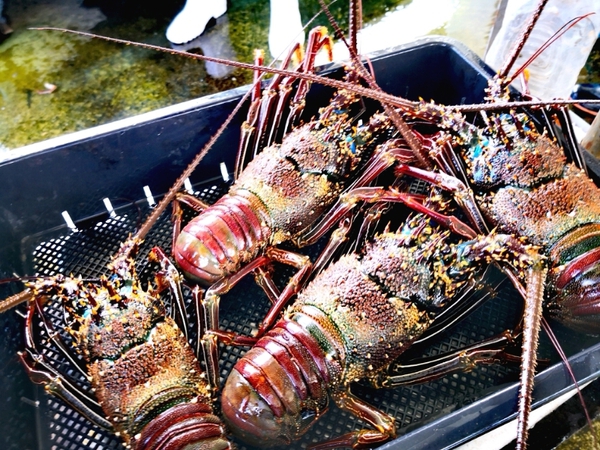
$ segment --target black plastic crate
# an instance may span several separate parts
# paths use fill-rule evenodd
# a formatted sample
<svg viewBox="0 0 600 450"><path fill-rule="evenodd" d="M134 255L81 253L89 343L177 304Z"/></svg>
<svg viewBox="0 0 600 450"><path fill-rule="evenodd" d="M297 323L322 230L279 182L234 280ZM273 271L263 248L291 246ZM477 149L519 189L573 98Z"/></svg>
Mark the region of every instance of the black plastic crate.
<svg viewBox="0 0 600 450"><path fill-rule="evenodd" d="M108 259L151 209L145 199L142 187L148 185L158 200L222 123L245 91L241 88L37 144L15 151L16 158L0 163L0 278L18 275L53 275L59 273L96 277L105 272ZM451 447L508 420L516 412L516 367L493 365L416 386L378 391L358 385L354 393L396 417L400 437L383 448L436 448ZM44 449L122 448L119 438L95 427L59 400L49 396L29 381L15 354L23 348L22 318L15 311L0 316L0 446L7 449L39 448ZM491 72L467 49L447 39L431 38L371 56L379 85L387 92L414 100L422 98L445 104L480 103ZM497 295L425 350L427 354L457 348L495 334L514 324L522 303L507 282ZM227 186L220 177L220 162L233 169L240 125L245 116L242 110L190 179L198 193L210 203L223 194ZM222 299L221 328L250 332L269 307L250 278ZM574 371L579 380L596 378L600 372L600 347L594 346L600 339L575 333L557 325L557 333L569 356L584 351L573 360ZM333 406L293 448L346 432L356 427L358 420ZM572 381L561 365L544 370L536 379L535 401L545 403L571 387ZM171 228L168 210L147 238L137 258L140 277L150 281L155 267L145 261L148 250L155 244L169 250ZM309 95L307 115L328 102L331 90L315 84ZM246 349L222 347L221 374L225 378L235 362ZM543 336L539 354L553 363L558 362L557 355ZM18 284L0 285L0 299L19 290ZM70 230L63 221L62 212L67 210L79 230ZM102 199L109 198L116 209L114 218L109 216ZM334 76L340 77L343 70L332 66ZM589 159L596 175L595 160Z"/></svg>

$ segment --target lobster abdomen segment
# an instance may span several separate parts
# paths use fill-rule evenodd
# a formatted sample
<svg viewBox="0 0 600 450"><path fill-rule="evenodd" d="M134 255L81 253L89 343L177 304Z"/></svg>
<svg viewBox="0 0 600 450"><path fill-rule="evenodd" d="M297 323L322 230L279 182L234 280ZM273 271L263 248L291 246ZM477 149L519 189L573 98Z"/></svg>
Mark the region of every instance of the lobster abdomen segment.
<svg viewBox="0 0 600 450"><path fill-rule="evenodd" d="M139 440L135 448L139 450L180 449L195 448L194 445L211 450L223 450L230 449L231 445L225 438L225 430L219 418L212 413L212 409L208 405L198 402L190 402L177 405L163 412L146 425L140 435Z"/></svg>
<svg viewBox="0 0 600 450"><path fill-rule="evenodd" d="M554 294L550 299L548 306L549 311L565 324L574 329L593 334L598 333L600 329L600 247L593 247L564 264L555 269L555 285L553 290Z"/></svg>
<svg viewBox="0 0 600 450"><path fill-rule="evenodd" d="M270 236L270 220L268 211L260 199L249 191L237 191L235 195L226 195L185 226L178 237L173 250L173 256L183 271L193 279L206 286L212 284L221 278L236 272L243 263L251 261L266 244Z"/></svg>

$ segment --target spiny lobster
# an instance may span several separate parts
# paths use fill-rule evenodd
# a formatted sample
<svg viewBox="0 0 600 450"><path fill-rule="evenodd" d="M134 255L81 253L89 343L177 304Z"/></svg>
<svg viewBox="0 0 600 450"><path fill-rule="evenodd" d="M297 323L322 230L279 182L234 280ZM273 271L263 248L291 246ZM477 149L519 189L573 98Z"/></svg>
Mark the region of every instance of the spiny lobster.
<svg viewBox="0 0 600 450"><path fill-rule="evenodd" d="M144 290L137 275L131 254L137 251L138 241L131 239L125 242L109 264L110 274L95 281L84 281L81 277L58 275L25 282L26 289L7 300L16 303L27 300L28 304L25 329L26 349L19 356L31 380L44 386L46 392L60 398L97 426L110 430L122 439L127 447L142 450L163 448L180 449L193 447L220 450L233 448L226 435L225 427L213 409L214 398L206 377L185 335L167 312L159 294L165 287L172 287L173 301L180 304L173 311L185 310L177 269L166 266L157 274L158 290L150 285ZM63 320L54 324L50 310L58 311ZM57 353L67 364L67 368L61 368L57 361ZM78 378L83 375L90 385L87 389ZM179 322L187 319L179 316Z"/></svg>
<svg viewBox="0 0 600 450"><path fill-rule="evenodd" d="M439 364L432 363L427 369L422 363L415 374L390 375L389 367L399 356L427 331L437 317L448 310L467 307L487 296L479 291L476 274L485 265L492 261L524 270L536 255L536 249L508 235L492 234L479 238L470 233L466 236L450 232L446 227L448 215L456 213L456 206L436 196L424 200L413 194L414 199L421 202L428 215L418 214L405 222L396 233L386 230L367 242L361 251L345 254L317 275L298 296L278 323L261 338L254 347L236 363L224 386L221 401L224 417L235 435L250 443L262 446L287 445L302 436L328 408L330 398L342 409L356 415L376 429L360 429L311 446L319 449L348 447L355 448L369 447L397 436L394 418L351 393L351 384L364 379L376 387L391 387L428 380L459 370L467 370L478 364L515 360L503 350L516 339L517 333L506 332L456 353ZM339 246L348 231L347 225L335 232L332 247ZM392 201L405 196L391 190L387 193ZM461 222L454 216L452 223Z"/></svg>

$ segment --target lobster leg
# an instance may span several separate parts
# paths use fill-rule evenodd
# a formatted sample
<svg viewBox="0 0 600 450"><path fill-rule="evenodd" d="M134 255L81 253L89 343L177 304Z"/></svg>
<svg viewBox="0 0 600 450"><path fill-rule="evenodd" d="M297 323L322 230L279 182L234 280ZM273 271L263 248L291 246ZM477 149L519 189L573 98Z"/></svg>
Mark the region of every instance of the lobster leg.
<svg viewBox="0 0 600 450"><path fill-rule="evenodd" d="M202 313L203 323L199 330L199 334L202 338L199 343L206 360L211 369L206 371L210 374L214 373L215 377L211 382L211 386L218 386L216 376L218 372L218 350L217 339L231 345L253 345L264 332L271 327L290 298L300 290L306 281L308 276L311 272L312 266L309 258L299 254L269 246L266 250L264 255L257 258L234 274L219 281L206 290L204 298L197 297ZM255 337L242 336L235 333L222 331L219 330L219 309L220 297L229 291L243 278L250 273L255 273L259 269L272 262L294 266L298 271L289 281L277 299L272 305L259 327ZM263 286L263 282L258 281L259 286Z"/></svg>
<svg viewBox="0 0 600 450"><path fill-rule="evenodd" d="M497 268L493 265L489 265L477 283L467 288L459 297L437 314L433 323L418 339L413 342L413 346L420 345L437 336L466 317L473 311L489 299L494 297L498 289L506 280L505 275Z"/></svg>
<svg viewBox="0 0 600 450"><path fill-rule="evenodd" d="M452 193L452 195L477 228L478 233L482 233L487 231L487 227L475 200L472 191L461 181L457 178L453 176L438 172L424 170L403 164L396 168L397 173L413 176L413 177L430 183Z"/></svg>
<svg viewBox="0 0 600 450"><path fill-rule="evenodd" d="M259 71L254 70L254 79L251 94L250 103L246 118L241 127L240 141L237 154L234 175L236 180L244 168L247 164L249 156L252 156L254 143L256 134L256 128L262 103L261 94L261 82L262 76ZM264 52L257 49L254 53L254 62L256 66L263 66L264 62ZM289 60L291 53L286 56L286 61Z"/></svg>
<svg viewBox="0 0 600 450"><path fill-rule="evenodd" d="M39 299L35 299L29 307L30 309L35 308L40 319L41 325L44 329L48 338L69 361L83 376L87 376L87 373L81 361L74 357L69 351L60 336L52 326L52 324L47 320L42 311L42 308ZM34 335L32 327L32 323L28 316L26 323L26 331L25 336L26 344L26 348L37 351L36 345L34 339Z"/></svg>
<svg viewBox="0 0 600 450"><path fill-rule="evenodd" d="M414 161L414 156L412 151L404 147L397 146L402 141L394 139L393 143L386 146L382 146L371 158L362 174L350 187L346 194L341 196L331 209L328 215L315 224L309 231L305 233L296 240L296 246L301 247L311 245L315 243L329 230L347 214L355 205L357 200L352 200L352 194L353 190L366 185L373 181L374 179L396 163L405 163Z"/></svg>
<svg viewBox="0 0 600 450"><path fill-rule="evenodd" d="M239 271L229 277L225 277L207 289L203 301L206 306L207 312L207 317L206 330L216 330L218 326L218 306L220 297L231 290L238 282L248 274L256 271L257 269L273 262L289 265L298 269L298 272L291 278L278 299L278 302L286 302L300 289L309 273L312 266L309 258L300 254L284 250L274 247L268 247L263 256L257 258L245 266ZM277 316L284 305L277 305L277 301L270 309L280 309L273 314Z"/></svg>
<svg viewBox="0 0 600 450"><path fill-rule="evenodd" d="M391 416L367 403L355 396L347 388L347 390L333 396L337 404L340 408L349 412L375 427L377 430L363 429L348 433L333 439L322 442L308 447L313 450L337 449L345 447L356 448L370 447L379 443L384 442L396 436L395 419Z"/></svg>
<svg viewBox="0 0 600 450"><path fill-rule="evenodd" d="M406 363L393 364L393 373L383 373L371 382L376 387L392 387L429 381L455 372L472 370L476 365L508 362L519 362L519 358L505 352L506 347L514 344L517 336L521 334L521 330L519 326L515 331L505 331L497 335L455 351L417 360L411 360ZM437 316L433 324L420 338L413 342L413 347L424 342L443 331L465 317L477 307L489 299L494 291L505 279L500 271L496 270L489 265L481 279L486 281L482 287L480 282L474 283L457 299ZM490 288L484 291L484 287Z"/></svg>
<svg viewBox="0 0 600 450"><path fill-rule="evenodd" d="M112 429L111 423L95 411L95 406L100 412L100 405L71 383L66 376L46 362L44 355L40 353L35 344L35 334L33 328L34 315L40 311L39 299L37 298L30 302L27 313L25 330L26 338L26 352L19 352L19 356L29 377L34 383L43 385L45 390L50 394L61 398L91 422L105 429ZM61 338L55 338L56 334L44 319L42 324L47 334L54 340ZM64 344L59 347L62 353L66 351ZM71 356L65 353L72 361Z"/></svg>
<svg viewBox="0 0 600 450"><path fill-rule="evenodd" d="M162 269L156 275L155 279L157 283L159 292L161 292L168 287L172 293L177 312L175 315L173 310L170 314L182 331L187 340L188 338L187 317L184 298L181 286L181 276L178 270L159 247L154 247L149 254L149 259L160 263Z"/></svg>
<svg viewBox="0 0 600 450"><path fill-rule="evenodd" d="M325 27L317 27L309 33L306 49L306 54L302 63L302 71L306 73L314 73L314 66L317 53L322 49L326 50L329 62L333 60L333 43L331 37L329 36ZM290 127L297 124L304 109L305 103L305 98L311 84L308 80L300 80L290 107L290 113L286 125L285 130L290 129ZM291 89L292 81L289 76L286 83Z"/></svg>
<svg viewBox="0 0 600 450"><path fill-rule="evenodd" d="M388 189L376 187L361 187L352 190L341 196L341 201L337 209L331 213L331 216L325 222L334 222L334 218L338 220L343 217L360 201L371 203L380 202L395 202L402 203L415 210L426 214L434 219L454 232L471 239L476 237L477 233L466 224L453 216L447 216L439 213L429 208L422 204L424 197L418 194L403 193L395 189Z"/></svg>
<svg viewBox="0 0 600 450"><path fill-rule="evenodd" d="M293 77L287 77L275 76L268 91L266 91L267 97L275 102L275 87L279 90L279 97L274 114L261 111L258 138L255 149L255 155L262 147L271 145L277 137L290 130L291 126L299 121L299 117L304 109L305 104L304 100L311 83L306 80L300 80L294 97L290 103L290 98L295 80ZM333 43L325 27L315 27L309 33L306 48L306 54L295 72L314 73L315 56L322 49L326 50L331 62ZM290 110L285 127L280 127L281 121L286 107ZM286 65L294 51L294 47L282 66Z"/></svg>
<svg viewBox="0 0 600 450"><path fill-rule="evenodd" d="M261 287L266 294L272 304L276 304L275 303L281 294L281 292L275 283L273 279L269 270L263 267L259 267L255 269L254 274L256 283Z"/></svg>
<svg viewBox="0 0 600 450"><path fill-rule="evenodd" d="M267 248L266 256L270 258L274 261L290 265L300 270L292 277L285 287L278 299L272 306L260 325L259 326L256 337L262 336L266 330L272 326L284 307L295 294L302 288L311 272L312 264L309 258L302 255L279 249L275 247Z"/></svg>
<svg viewBox="0 0 600 450"><path fill-rule="evenodd" d="M419 169L406 164L414 161L414 155L413 151L399 145L402 140L395 140L386 147L381 148L371 159L363 173L345 194L341 196L337 203L333 206L329 215L323 219L297 240L297 246L312 245L328 230L354 207L358 201L391 201L402 202L415 209L426 213L437 220L435 212L430 210L426 211L416 202L412 202L407 194L394 194L386 200L382 197L377 199L376 189L378 189L382 196L384 192L393 192L379 188L361 188L369 183L395 163L399 163L395 169L398 174L404 174L428 182L445 190L450 191L469 217L476 228L476 231L454 218L448 218L446 226L450 229L468 238L474 238L478 232L482 233L487 231L487 227L474 199L472 191L461 181L456 177L442 173Z"/></svg>
<svg viewBox="0 0 600 450"><path fill-rule="evenodd" d="M340 223L338 227L331 235L328 243L318 257L313 265L312 273L320 273L328 263L332 259L335 252L347 239L347 236L351 225L351 221L348 217L339 222Z"/></svg>
<svg viewBox="0 0 600 450"><path fill-rule="evenodd" d="M34 383L43 385L45 391L51 395L59 397L88 420L100 427L108 430L112 429L112 425L85 403L94 401L87 397L81 391L72 384L66 380L65 376L52 369L50 365L44 362L43 355L39 354L36 349L28 349L28 352L19 352L20 359L24 366L29 377ZM40 364L44 369L37 368Z"/></svg>
<svg viewBox="0 0 600 450"><path fill-rule="evenodd" d="M298 254L272 247L266 249L266 256L272 260L294 266L299 270L272 302L272 306L263 320L251 342L245 337L241 337L231 333L218 332L219 339L228 344L239 345L250 345L272 327L283 309L290 299L300 291L310 274L321 270L332 257L334 253L346 239L351 223L348 218L340 222L339 226L332 234L327 244L313 265L308 259ZM272 281L269 274L261 272L262 267L258 267L254 269L254 276L258 275L262 279L257 279L257 284L265 290L268 296L275 294L277 288L269 286ZM269 284L268 289L271 293L267 291L265 284ZM211 326L218 326L214 322Z"/></svg>
<svg viewBox="0 0 600 450"><path fill-rule="evenodd" d="M373 383L375 388L386 388L427 382L455 372L467 372L482 364L494 364L506 362L516 363L520 361L519 357L506 353L505 348L514 342L514 337L509 331L505 332L467 347L448 353L413 361L409 361L405 364L394 365L394 374L381 376Z"/></svg>

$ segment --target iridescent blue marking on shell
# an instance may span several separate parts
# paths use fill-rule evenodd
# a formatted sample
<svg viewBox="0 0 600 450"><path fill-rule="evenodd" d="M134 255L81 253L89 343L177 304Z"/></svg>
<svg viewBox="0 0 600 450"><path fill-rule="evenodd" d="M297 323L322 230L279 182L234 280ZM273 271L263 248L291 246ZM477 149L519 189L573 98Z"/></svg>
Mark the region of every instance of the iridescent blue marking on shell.
<svg viewBox="0 0 600 450"><path fill-rule="evenodd" d="M355 140L353 136L347 136L345 140L349 145L349 148L353 155L354 154L356 153L356 144Z"/></svg>

